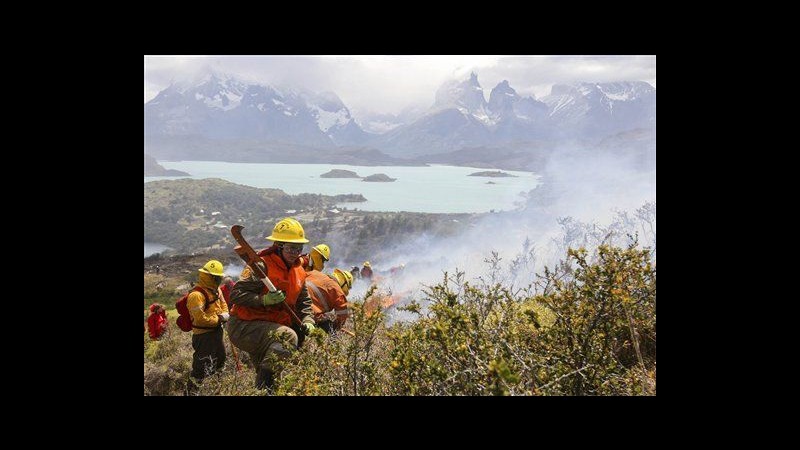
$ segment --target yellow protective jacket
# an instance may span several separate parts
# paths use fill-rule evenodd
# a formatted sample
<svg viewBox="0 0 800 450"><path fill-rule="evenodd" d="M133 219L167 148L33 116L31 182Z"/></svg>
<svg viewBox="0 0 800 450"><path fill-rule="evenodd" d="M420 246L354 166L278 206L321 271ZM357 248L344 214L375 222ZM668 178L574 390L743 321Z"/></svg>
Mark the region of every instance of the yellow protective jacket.
<svg viewBox="0 0 800 450"><path fill-rule="evenodd" d="M187 298L187 307L192 318L193 334L201 334L213 331L211 328L215 328L220 326L218 315L229 311L226 302L218 296L218 291L213 282L211 275L200 272L198 286L202 288L208 296L209 300L208 306L204 311L205 297L199 292L195 291L191 292ZM211 327L208 329L197 328L193 326L206 327Z"/></svg>
<svg viewBox="0 0 800 450"><path fill-rule="evenodd" d="M319 253L313 251L308 254L304 254L300 255L299 259L300 263L305 271L309 272L313 270L316 270L321 272L324 268L325 261Z"/></svg>

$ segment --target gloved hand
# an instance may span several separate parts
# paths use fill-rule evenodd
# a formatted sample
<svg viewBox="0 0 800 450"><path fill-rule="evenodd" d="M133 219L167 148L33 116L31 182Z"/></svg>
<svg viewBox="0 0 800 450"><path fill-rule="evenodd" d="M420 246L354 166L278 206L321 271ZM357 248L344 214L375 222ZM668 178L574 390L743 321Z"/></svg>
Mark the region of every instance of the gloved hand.
<svg viewBox="0 0 800 450"><path fill-rule="evenodd" d="M284 301L285 299L285 294L280 289L275 291L264 294L262 298L262 302L264 306L274 305Z"/></svg>
<svg viewBox="0 0 800 450"><path fill-rule="evenodd" d="M312 334L311 333L312 331L316 329L316 327L313 323L305 322L303 325L305 329L306 335Z"/></svg>
<svg viewBox="0 0 800 450"><path fill-rule="evenodd" d="M230 316L229 313L221 313L223 314L218 314L218 317L221 322L226 322L228 321Z"/></svg>

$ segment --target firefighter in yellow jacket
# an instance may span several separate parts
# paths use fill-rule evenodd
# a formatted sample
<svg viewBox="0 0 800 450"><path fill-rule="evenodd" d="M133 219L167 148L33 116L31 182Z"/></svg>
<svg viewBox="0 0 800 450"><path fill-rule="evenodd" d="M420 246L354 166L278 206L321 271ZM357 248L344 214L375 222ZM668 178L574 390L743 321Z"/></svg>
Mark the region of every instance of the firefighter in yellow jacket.
<svg viewBox="0 0 800 450"><path fill-rule="evenodd" d="M223 341L223 333L222 324L227 321L229 317L228 308L225 301L218 296L218 287L224 275L222 263L216 260L209 260L199 271L197 285L204 291L206 295L198 291L191 292L187 298L187 307L192 319L192 346L194 350L192 365L191 378L187 393L193 393L196 389L199 382L208 375L222 369L224 365L226 357Z"/></svg>
<svg viewBox="0 0 800 450"><path fill-rule="evenodd" d="M324 268L324 263L330 260L330 249L328 245L324 244L320 244L313 247L309 253L305 255L301 255L301 263L304 269L308 272L316 270L321 272Z"/></svg>

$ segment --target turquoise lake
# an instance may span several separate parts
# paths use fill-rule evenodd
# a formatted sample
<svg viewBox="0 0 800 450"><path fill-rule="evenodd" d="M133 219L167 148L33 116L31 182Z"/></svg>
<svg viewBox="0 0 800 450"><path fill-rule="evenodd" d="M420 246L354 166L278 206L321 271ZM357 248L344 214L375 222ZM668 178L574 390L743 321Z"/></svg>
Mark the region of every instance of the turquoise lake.
<svg viewBox="0 0 800 450"><path fill-rule="evenodd" d="M536 187L540 176L531 172L502 171L517 177L489 177L467 176L472 173L491 169L436 165L423 167L379 166L360 166L321 164L283 164L237 163L210 161L158 161L163 167L188 172L194 179L219 178L235 183L260 188L278 188L289 194L310 193L331 195L344 194L362 194L368 202L343 203L338 206L369 211L401 211L435 213L473 213L515 209L516 204L525 201L521 193L526 193ZM397 179L393 182L366 182L353 178L319 178L325 173L333 169L351 170L361 177L381 173ZM145 182L166 179L175 179L180 177L145 177Z"/></svg>

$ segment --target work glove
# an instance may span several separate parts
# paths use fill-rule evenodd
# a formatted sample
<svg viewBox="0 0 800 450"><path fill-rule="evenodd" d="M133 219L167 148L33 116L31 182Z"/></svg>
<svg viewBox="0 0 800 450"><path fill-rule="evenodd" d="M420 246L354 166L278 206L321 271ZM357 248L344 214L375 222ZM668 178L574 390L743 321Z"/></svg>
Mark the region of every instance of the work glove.
<svg viewBox="0 0 800 450"><path fill-rule="evenodd" d="M218 314L218 317L221 322L226 322L228 321L230 316L229 313L221 313L223 314Z"/></svg>
<svg viewBox="0 0 800 450"><path fill-rule="evenodd" d="M275 290L277 291L267 293L263 295L262 300L263 305L266 306L274 305L284 301L285 299L285 294L280 290Z"/></svg>
<svg viewBox="0 0 800 450"><path fill-rule="evenodd" d="M306 323L303 323L303 327L304 327L306 335L310 335L316 328L316 326L312 323L308 322L304 322Z"/></svg>

